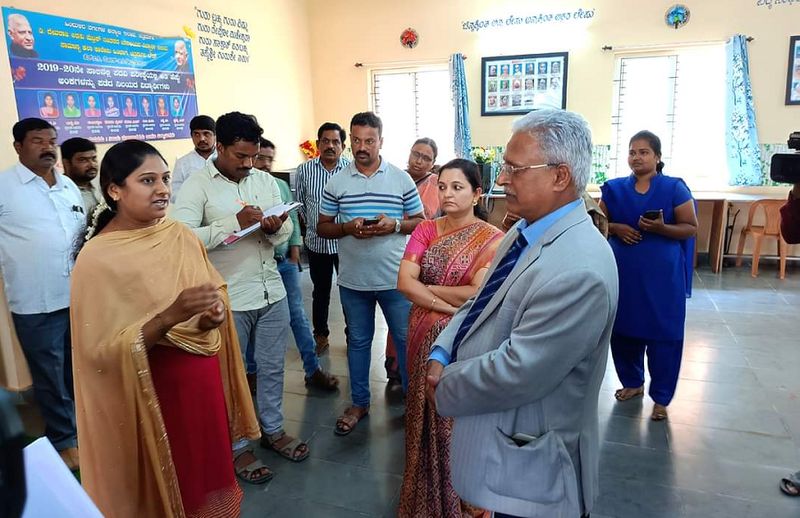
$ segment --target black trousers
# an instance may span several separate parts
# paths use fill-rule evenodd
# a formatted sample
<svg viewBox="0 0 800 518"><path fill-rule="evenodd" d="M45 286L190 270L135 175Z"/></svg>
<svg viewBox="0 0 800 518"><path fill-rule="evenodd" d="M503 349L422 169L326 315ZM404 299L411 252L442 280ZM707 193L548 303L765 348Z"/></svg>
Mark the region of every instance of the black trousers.
<svg viewBox="0 0 800 518"><path fill-rule="evenodd" d="M310 275L313 284L312 297L312 314L313 332L315 336L328 336L330 332L328 326L328 319L333 276L334 271L338 272L339 259L337 254L330 254L318 253L307 249Z"/></svg>

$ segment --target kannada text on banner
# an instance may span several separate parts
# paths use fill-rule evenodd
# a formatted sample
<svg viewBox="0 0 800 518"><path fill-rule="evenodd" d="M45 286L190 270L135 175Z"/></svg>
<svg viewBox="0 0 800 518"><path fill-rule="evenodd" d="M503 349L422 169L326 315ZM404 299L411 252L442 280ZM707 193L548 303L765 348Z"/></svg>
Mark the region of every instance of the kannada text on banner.
<svg viewBox="0 0 800 518"><path fill-rule="evenodd" d="M186 138L190 137L189 122L198 112L190 41L177 37L165 38L129 29L4 7L2 11L5 24L11 71L19 118L37 117L45 119L54 125L62 138L81 136L97 143L115 142L127 139L158 140Z"/></svg>

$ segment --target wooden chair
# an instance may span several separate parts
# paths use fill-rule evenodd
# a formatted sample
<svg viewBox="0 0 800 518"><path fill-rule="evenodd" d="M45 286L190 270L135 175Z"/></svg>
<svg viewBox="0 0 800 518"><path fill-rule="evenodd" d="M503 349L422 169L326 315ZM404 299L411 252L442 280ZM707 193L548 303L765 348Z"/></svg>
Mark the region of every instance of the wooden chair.
<svg viewBox="0 0 800 518"><path fill-rule="evenodd" d="M786 258L788 245L781 236L780 227L781 218L780 209L786 202L782 200L760 200L755 202L750 206L746 226L742 229L738 244L736 267L742 266L742 256L747 235L751 234L754 240L751 273L752 277L757 277L762 244L764 237L771 237L777 240L780 270L780 279L785 279ZM753 225L753 219L759 209L763 209L764 215L764 225Z"/></svg>

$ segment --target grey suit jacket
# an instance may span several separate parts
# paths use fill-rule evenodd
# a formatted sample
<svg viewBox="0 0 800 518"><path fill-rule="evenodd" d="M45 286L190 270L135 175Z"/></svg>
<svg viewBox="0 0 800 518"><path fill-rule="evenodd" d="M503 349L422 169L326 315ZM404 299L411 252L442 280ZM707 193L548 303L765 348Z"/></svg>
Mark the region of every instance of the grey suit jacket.
<svg viewBox="0 0 800 518"><path fill-rule="evenodd" d="M520 260L461 342L457 361L446 367L435 393L439 414L455 417L451 449L451 470L455 489L464 500L489 510L523 517L574 518L590 511L597 494L598 454L599 449L597 399L606 365L610 337L617 307L618 279L614 256L582 206L571 211L550 227ZM475 298L461 308L435 343L451 353L454 336ZM518 235L513 228L501 243L486 280ZM537 438L520 447L510 438L519 432Z"/></svg>

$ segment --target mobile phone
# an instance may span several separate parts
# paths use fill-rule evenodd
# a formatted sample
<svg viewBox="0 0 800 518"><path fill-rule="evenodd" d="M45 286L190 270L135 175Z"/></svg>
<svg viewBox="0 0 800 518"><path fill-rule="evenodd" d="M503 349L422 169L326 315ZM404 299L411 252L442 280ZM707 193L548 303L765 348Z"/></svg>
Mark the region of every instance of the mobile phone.
<svg viewBox="0 0 800 518"><path fill-rule="evenodd" d="M662 212L659 210L646 210L642 216L642 217L649 220L657 220Z"/></svg>
<svg viewBox="0 0 800 518"><path fill-rule="evenodd" d="M379 219L377 218L374 218L370 219L366 219L363 221L363 225L365 226L369 226L377 224L379 221Z"/></svg>

